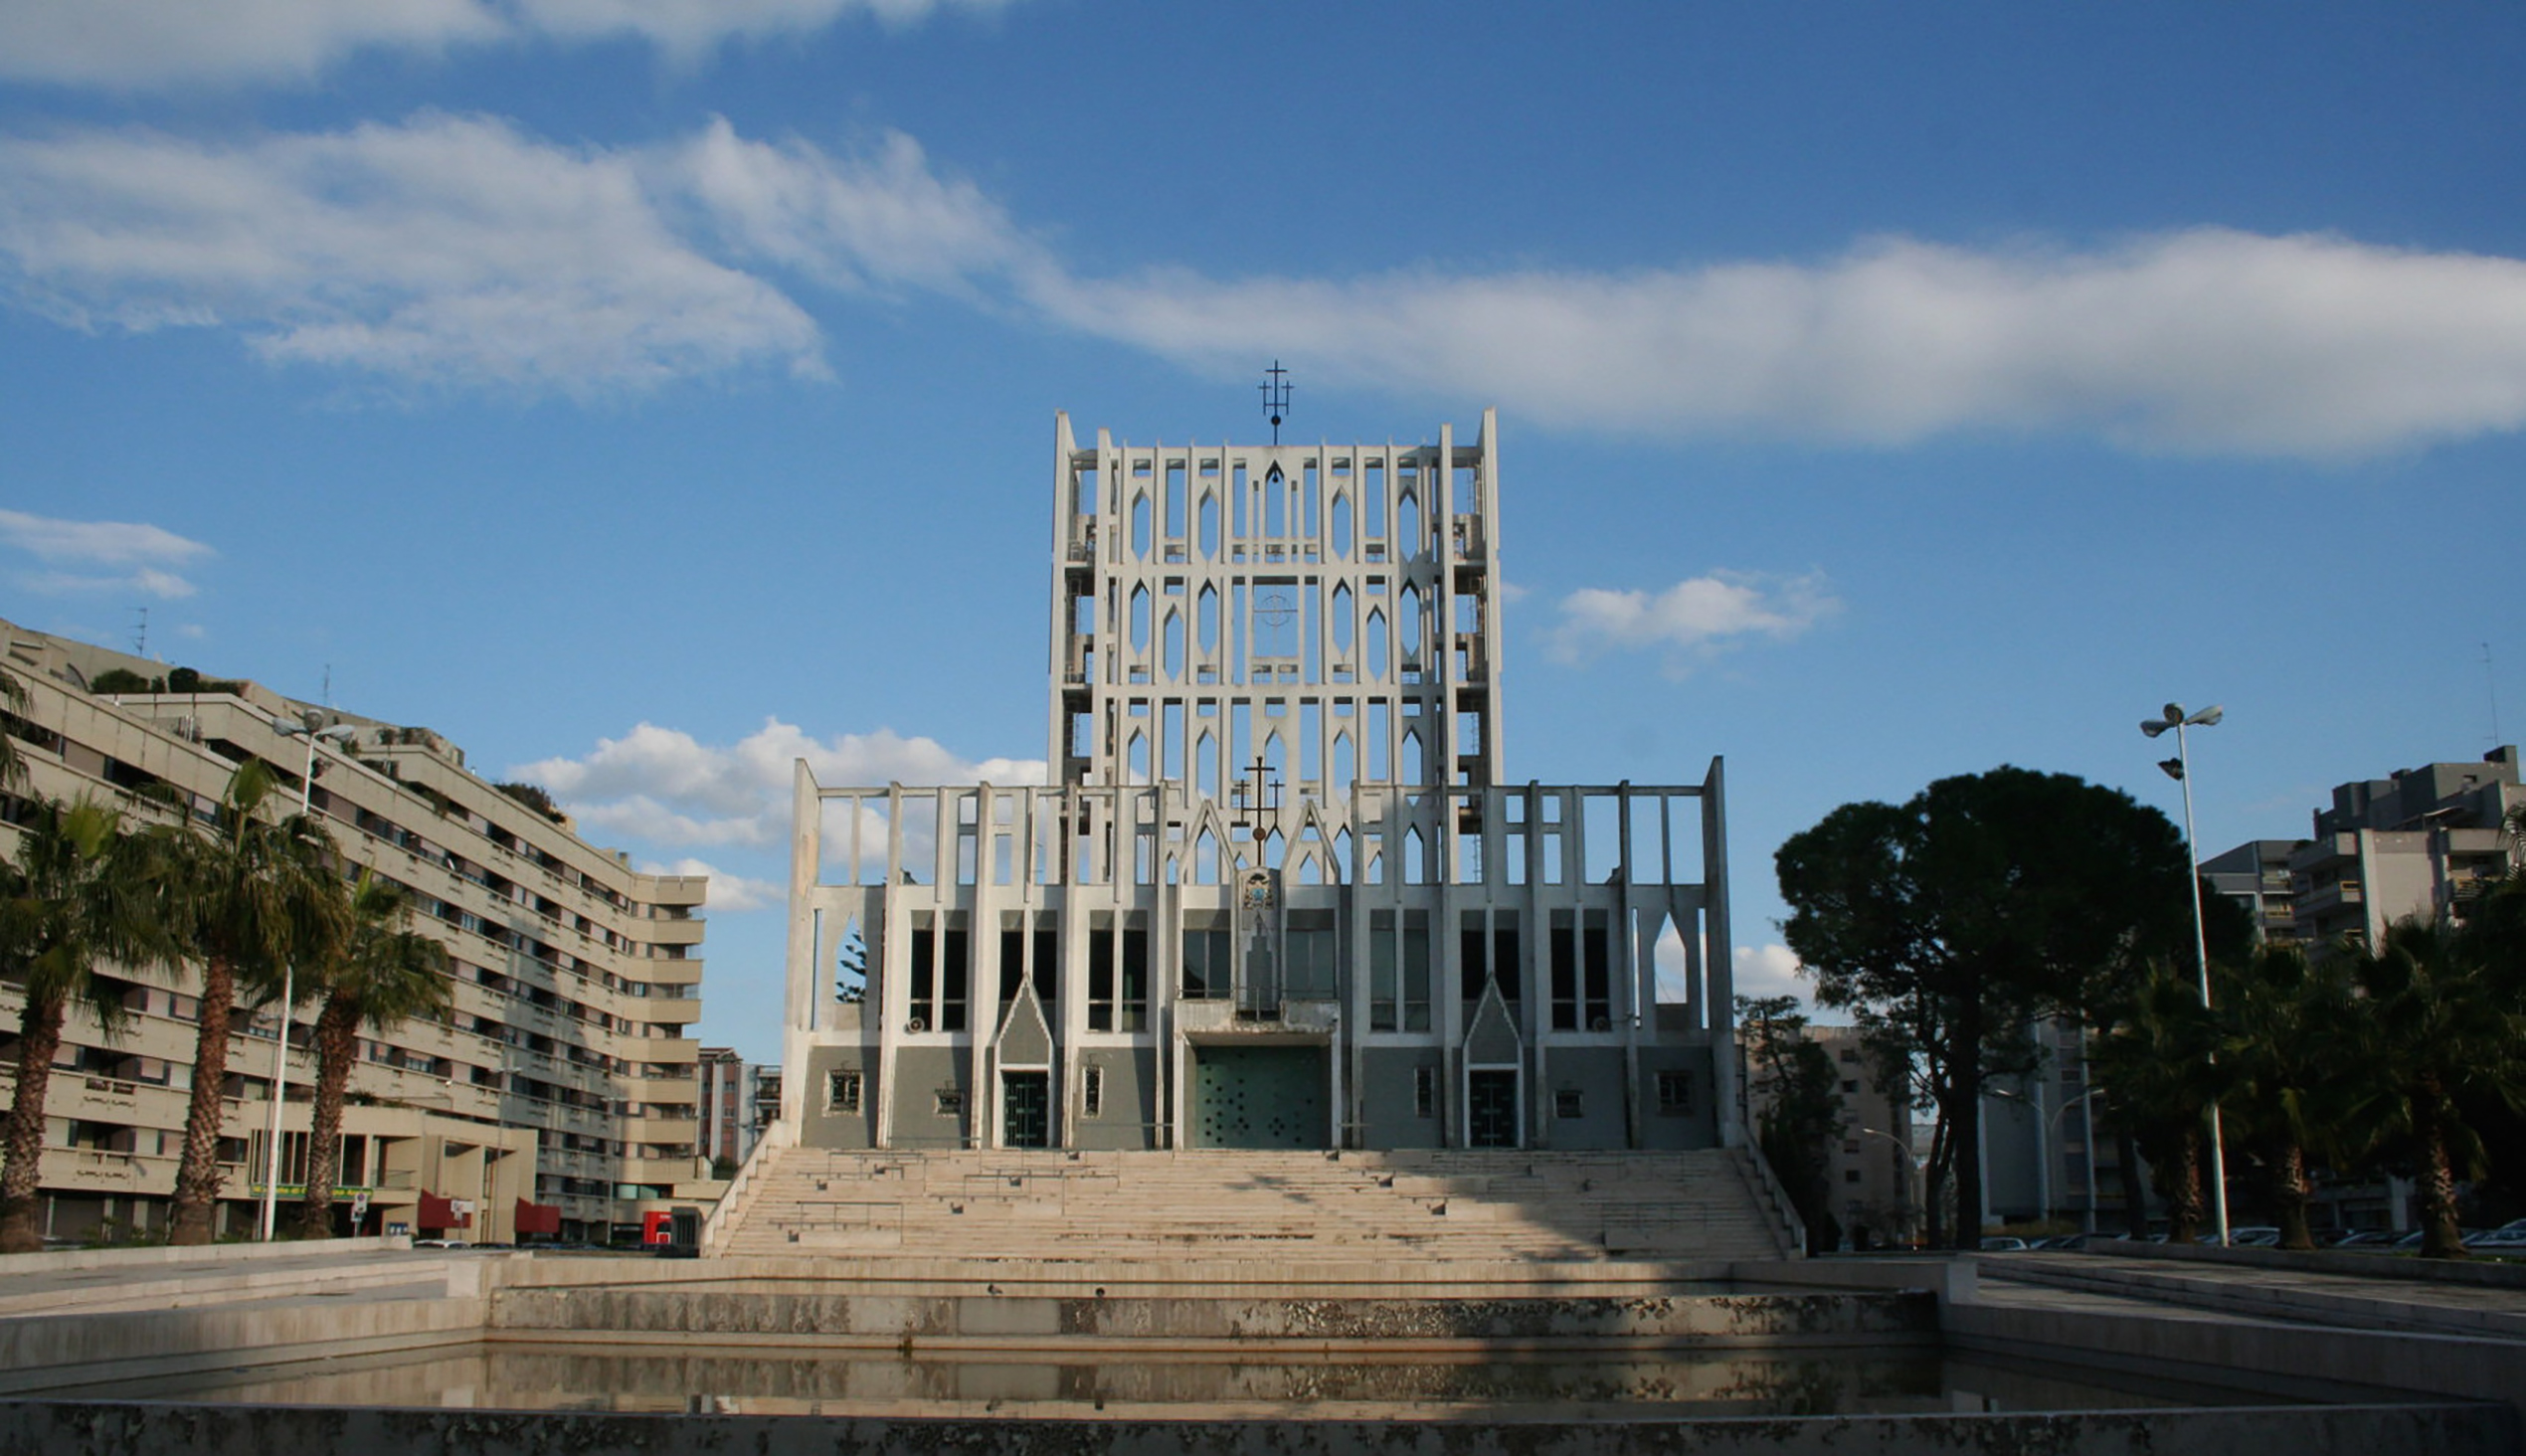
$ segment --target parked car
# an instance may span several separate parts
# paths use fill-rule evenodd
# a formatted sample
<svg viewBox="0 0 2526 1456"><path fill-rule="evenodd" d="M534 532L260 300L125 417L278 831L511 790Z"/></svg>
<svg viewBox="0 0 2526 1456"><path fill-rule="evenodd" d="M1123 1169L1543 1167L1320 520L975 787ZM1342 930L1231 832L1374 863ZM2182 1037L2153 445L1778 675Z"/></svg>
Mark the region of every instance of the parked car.
<svg viewBox="0 0 2526 1456"><path fill-rule="evenodd" d="M2512 1225L2495 1229L2479 1231L2467 1235L2462 1241L2467 1248L2485 1252L2494 1251L2514 1253L2526 1253L2526 1228Z"/></svg>
<svg viewBox="0 0 2526 1456"><path fill-rule="evenodd" d="M2129 1241L2126 1234L2099 1231L2091 1233L2083 1232L2065 1235L2043 1241L2037 1248L2071 1252L2084 1251L2100 1243Z"/></svg>
<svg viewBox="0 0 2526 1456"><path fill-rule="evenodd" d="M2394 1246L2403 1235L2391 1230L2379 1230L2374 1229L2349 1232L2333 1242L2330 1247L2336 1249L2367 1250L2380 1250Z"/></svg>
<svg viewBox="0 0 2526 1456"><path fill-rule="evenodd" d="M2280 1230L2275 1226L2231 1227L2229 1240L2232 1247L2276 1247L2281 1239Z"/></svg>
<svg viewBox="0 0 2526 1456"><path fill-rule="evenodd" d="M2020 1237L2004 1235L1985 1235L1980 1242L1980 1250L1986 1252L2002 1252L2027 1251L2029 1247L2027 1241Z"/></svg>

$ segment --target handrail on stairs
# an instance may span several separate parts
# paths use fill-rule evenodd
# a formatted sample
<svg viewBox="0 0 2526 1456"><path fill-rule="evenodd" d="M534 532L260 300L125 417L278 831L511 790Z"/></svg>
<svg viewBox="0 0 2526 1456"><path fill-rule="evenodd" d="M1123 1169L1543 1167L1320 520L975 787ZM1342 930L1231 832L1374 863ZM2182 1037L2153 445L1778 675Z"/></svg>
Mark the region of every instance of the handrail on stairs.
<svg viewBox="0 0 2526 1456"><path fill-rule="evenodd" d="M1741 1150L1754 1171L1766 1198L1771 1204L1781 1227L1787 1236L1789 1257L1803 1257L1808 1249L1805 1225L1762 1148L1760 1140L1749 1123Z"/></svg>
<svg viewBox="0 0 2526 1456"><path fill-rule="evenodd" d="M705 1215L700 1240L701 1253L706 1257L719 1252L735 1228L759 1167L766 1166L777 1151L791 1145L795 1138L794 1130L785 1120L775 1119L757 1139L729 1184Z"/></svg>

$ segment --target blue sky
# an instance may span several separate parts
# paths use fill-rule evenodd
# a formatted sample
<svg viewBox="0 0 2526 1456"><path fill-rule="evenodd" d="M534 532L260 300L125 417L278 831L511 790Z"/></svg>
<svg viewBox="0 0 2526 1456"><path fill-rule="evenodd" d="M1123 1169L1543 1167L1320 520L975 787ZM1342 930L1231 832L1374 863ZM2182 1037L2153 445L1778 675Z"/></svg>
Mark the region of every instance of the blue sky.
<svg viewBox="0 0 2526 1456"><path fill-rule="evenodd" d="M1295 371L1292 437L1415 441L1501 411L1510 611L1506 742L1518 778L1688 782L1727 755L1739 957L1749 985L1782 980L1770 851L1836 805L2006 762L2078 774L2177 807L2135 723L2169 698L2230 711L2195 747L2203 843L2298 834L2331 784L2482 752L2526 720L2517 555L2526 524L2526 19L2506 5L1174 5L1085 0L0 0L0 616L122 644L146 606L151 652L346 707L448 732L480 770L550 783L600 841L716 870L705 1037L776 1052L788 761L808 752L826 782L1026 775L1043 755L1044 568L1053 410L1136 443L1260 438L1255 378L1275 356Z"/></svg>

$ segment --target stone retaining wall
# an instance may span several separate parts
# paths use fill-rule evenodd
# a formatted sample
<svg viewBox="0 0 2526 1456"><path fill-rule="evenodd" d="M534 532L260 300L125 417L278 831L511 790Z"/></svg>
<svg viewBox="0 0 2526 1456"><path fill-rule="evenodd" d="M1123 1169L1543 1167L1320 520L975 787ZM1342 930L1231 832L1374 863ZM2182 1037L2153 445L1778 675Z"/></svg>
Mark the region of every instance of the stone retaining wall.
<svg viewBox="0 0 2526 1456"><path fill-rule="evenodd" d="M1479 1421L931 1420L459 1411L109 1404L0 1401L0 1456L268 1456L273 1452L354 1452L364 1456L934 1456L945 1451L977 1456L1851 1456L1931 1450L1967 1456L2227 1456L2237 1452L2285 1451L2297 1456L2376 1456L2382 1452L2430 1452L2436 1456L2505 1456L2519 1448L2518 1419L2506 1407L2410 1405L1994 1415L1854 1416L1845 1418L1496 1422Z"/></svg>

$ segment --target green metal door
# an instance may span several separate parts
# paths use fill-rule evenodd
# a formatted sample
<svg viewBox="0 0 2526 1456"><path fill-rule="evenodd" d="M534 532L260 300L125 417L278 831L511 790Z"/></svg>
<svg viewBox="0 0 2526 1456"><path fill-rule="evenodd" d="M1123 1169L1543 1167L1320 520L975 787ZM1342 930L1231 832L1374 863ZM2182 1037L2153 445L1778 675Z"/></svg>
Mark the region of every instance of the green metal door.
<svg viewBox="0 0 2526 1456"><path fill-rule="evenodd" d="M1199 1046L1193 1049L1192 1146L1207 1148L1276 1149L1320 1149L1330 1147L1325 1052L1316 1046Z"/></svg>
<svg viewBox="0 0 2526 1456"><path fill-rule="evenodd" d="M1003 1146L1011 1148L1044 1148L1049 1144L1048 1073L1041 1071L1011 1071L1002 1073Z"/></svg>
<svg viewBox="0 0 2526 1456"><path fill-rule="evenodd" d="M1470 1145L1477 1148L1513 1148L1518 1146L1517 1074L1511 1071L1477 1070L1469 1073L1469 1093L1468 1104Z"/></svg>

